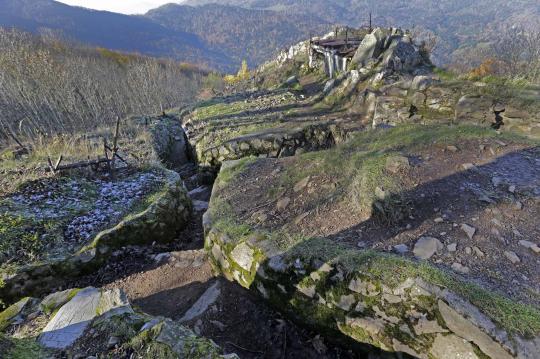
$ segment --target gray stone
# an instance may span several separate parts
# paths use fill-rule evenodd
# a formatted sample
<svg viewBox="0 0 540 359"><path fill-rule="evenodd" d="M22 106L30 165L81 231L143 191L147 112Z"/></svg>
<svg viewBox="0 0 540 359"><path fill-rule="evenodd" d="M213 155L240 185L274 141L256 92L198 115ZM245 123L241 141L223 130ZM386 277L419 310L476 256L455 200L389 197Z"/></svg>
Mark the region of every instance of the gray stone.
<svg viewBox="0 0 540 359"><path fill-rule="evenodd" d="M439 299L438 304L439 311L444 320L446 325L452 332L468 341L475 343L479 347L482 352L492 359L510 359L513 357L488 335L462 316L443 301Z"/></svg>
<svg viewBox="0 0 540 359"><path fill-rule="evenodd" d="M473 346L465 340L457 336L453 335L446 335L438 334L435 339L430 350L430 353L433 358L440 359L479 359L477 355L475 354Z"/></svg>
<svg viewBox="0 0 540 359"><path fill-rule="evenodd" d="M469 238L469 239L473 239L474 234L476 233L476 229L473 227L467 224L463 223L462 225L461 223L461 229L466 233Z"/></svg>
<svg viewBox="0 0 540 359"><path fill-rule="evenodd" d="M349 284L348 288L352 291L366 296L371 297L378 295L380 292L375 285L370 282L364 281L360 279L353 279Z"/></svg>
<svg viewBox="0 0 540 359"><path fill-rule="evenodd" d="M473 245L472 249L474 252L476 256L480 257L484 257L484 254L478 247L474 246Z"/></svg>
<svg viewBox="0 0 540 359"><path fill-rule="evenodd" d="M195 212L203 212L208 210L209 204L208 202L204 201L197 200L193 200L192 202L193 204L193 208Z"/></svg>
<svg viewBox="0 0 540 359"><path fill-rule="evenodd" d="M382 55L382 65L389 70L398 71L411 71L413 70L423 63L423 59L418 50L410 41L410 37L404 36L402 37L395 37Z"/></svg>
<svg viewBox="0 0 540 359"><path fill-rule="evenodd" d="M540 247L536 244L532 242L524 240L520 240L518 243L522 246L531 250L536 253L540 253Z"/></svg>
<svg viewBox="0 0 540 359"><path fill-rule="evenodd" d="M405 156L395 155L397 156L391 156L387 158L386 165L386 170L387 170L392 173L395 174L410 167L409 159Z"/></svg>
<svg viewBox="0 0 540 359"><path fill-rule="evenodd" d="M296 183L295 185L293 190L295 191L293 192L298 192L303 190L308 185L310 178L310 176L309 176Z"/></svg>
<svg viewBox="0 0 540 359"><path fill-rule="evenodd" d="M116 347L120 342L120 340L119 338L115 336L111 336L108 341L107 346L108 349L112 349Z"/></svg>
<svg viewBox="0 0 540 359"><path fill-rule="evenodd" d="M396 352L405 353L410 355L413 357L423 359L428 357L424 354L417 353L417 352L405 344L401 342L394 338L392 340L392 344L393 348Z"/></svg>
<svg viewBox="0 0 540 359"><path fill-rule="evenodd" d="M393 247L396 252L400 254L404 254L410 250L406 244L398 244Z"/></svg>
<svg viewBox="0 0 540 359"><path fill-rule="evenodd" d="M335 79L331 79L326 82L324 87L323 89L323 93L326 94L327 94L334 88L336 81Z"/></svg>
<svg viewBox="0 0 540 359"><path fill-rule="evenodd" d="M426 90L432 83L433 81L431 77L420 75L422 76L415 76L411 84L411 89L415 90L422 91Z"/></svg>
<svg viewBox="0 0 540 359"><path fill-rule="evenodd" d="M316 293L316 289L314 285L308 286L306 286L299 284L295 286L297 287L298 291L310 298L312 298L314 297Z"/></svg>
<svg viewBox="0 0 540 359"><path fill-rule="evenodd" d="M43 312L49 313L53 311L66 303L70 299L70 295L73 293L74 289L69 289L59 292L53 293L45 297L40 304L40 307Z"/></svg>
<svg viewBox="0 0 540 359"><path fill-rule="evenodd" d="M286 197L279 199L276 205L277 210L282 211L283 211L287 208L290 203L291 199L289 197Z"/></svg>
<svg viewBox="0 0 540 359"><path fill-rule="evenodd" d="M290 86L295 84L298 83L298 78L296 76L292 76L288 78L285 82L286 85Z"/></svg>
<svg viewBox="0 0 540 359"><path fill-rule="evenodd" d="M361 328L365 330L372 335L377 335L383 331L384 331L385 325L381 320L373 318L368 317L362 318L357 318L345 317L345 324L351 327L357 327Z"/></svg>
<svg viewBox="0 0 540 359"><path fill-rule="evenodd" d="M206 186L200 186L188 192L188 196L193 200L207 201L210 198L211 194L211 188Z"/></svg>
<svg viewBox="0 0 540 359"><path fill-rule="evenodd" d="M269 268L276 272L280 273L284 273L287 269L288 267L286 263L282 256L272 256L268 262L268 264Z"/></svg>
<svg viewBox="0 0 540 359"><path fill-rule="evenodd" d="M7 327L12 324L12 323L20 314L31 302L31 298L27 297L20 300L16 303L10 306L2 312L0 312L0 331L4 330Z"/></svg>
<svg viewBox="0 0 540 359"><path fill-rule="evenodd" d="M467 274L470 272L469 268L465 266L458 262L454 262L451 267L453 270L459 273L463 274Z"/></svg>
<svg viewBox="0 0 540 359"><path fill-rule="evenodd" d="M222 269L227 269L231 266L230 265L227 259L223 253L218 245L214 243L211 250L211 253L213 257L218 263Z"/></svg>
<svg viewBox="0 0 540 359"><path fill-rule="evenodd" d="M448 332L448 331L440 326L436 320L429 320L424 317L423 317L419 319L419 320L413 327L414 330L417 335L429 334L438 333L444 333Z"/></svg>
<svg viewBox="0 0 540 359"><path fill-rule="evenodd" d="M416 257L420 259L428 259L432 257L436 252L440 252L444 247L442 243L438 239L431 237L421 237L416 243L414 247L413 252Z"/></svg>
<svg viewBox="0 0 540 359"><path fill-rule="evenodd" d="M520 258L519 258L515 252L511 251L505 251L504 253L505 257L509 260L514 264L521 262Z"/></svg>
<svg viewBox="0 0 540 359"><path fill-rule="evenodd" d="M494 114L492 110L492 100L486 97L471 95L465 95L459 99L455 107L455 118L457 122L480 123L491 123L492 119L494 119Z"/></svg>
<svg viewBox="0 0 540 359"><path fill-rule="evenodd" d="M369 61L379 56L382 50L383 46L383 41L385 37L383 31L378 28L371 33L365 36L359 46L352 60L352 62L357 64L361 66L365 66Z"/></svg>
<svg viewBox="0 0 540 359"><path fill-rule="evenodd" d="M154 256L154 260L157 264L161 264L166 262L171 258L171 254L169 253L160 253Z"/></svg>
<svg viewBox="0 0 540 359"><path fill-rule="evenodd" d="M125 313L133 313L128 301L123 292L118 289L104 291L91 287L80 290L75 297L62 307L44 329L39 338L39 342L46 348L64 349L72 345L84 332L93 320L95 318L102 315L109 316Z"/></svg>
<svg viewBox="0 0 540 359"><path fill-rule="evenodd" d="M336 304L337 307L342 309L345 311L349 311L356 301L355 296L351 294L349 295L342 295L339 300Z"/></svg>
<svg viewBox="0 0 540 359"><path fill-rule="evenodd" d="M447 250L450 252L456 252L457 248L457 243L452 243L447 246Z"/></svg>
<svg viewBox="0 0 540 359"><path fill-rule="evenodd" d="M189 321L200 316L206 312L210 306L214 304L218 298L221 293L219 282L216 281L212 286L208 288L178 322L184 322Z"/></svg>
<svg viewBox="0 0 540 359"><path fill-rule="evenodd" d="M210 358L238 359L237 354L219 355L220 349L215 343L208 339L197 337L195 333L189 329L169 319L167 319L161 322L159 333L155 336L155 341L167 345L173 352L177 354L179 358L191 357ZM189 352L189 356L185 354Z"/></svg>
<svg viewBox="0 0 540 359"><path fill-rule="evenodd" d="M230 254L231 259L235 261L240 267L247 271L250 271L253 263L254 258L254 250L244 243L241 243L232 250Z"/></svg>

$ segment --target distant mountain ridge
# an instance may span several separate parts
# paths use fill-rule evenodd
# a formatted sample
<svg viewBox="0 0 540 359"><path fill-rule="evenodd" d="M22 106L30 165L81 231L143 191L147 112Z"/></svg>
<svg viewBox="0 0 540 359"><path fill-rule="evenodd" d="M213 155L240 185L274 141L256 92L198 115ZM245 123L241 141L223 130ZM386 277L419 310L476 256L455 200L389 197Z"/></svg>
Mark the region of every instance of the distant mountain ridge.
<svg viewBox="0 0 540 359"><path fill-rule="evenodd" d="M205 63L211 66L225 67L231 64L225 53L211 49L195 34L167 28L147 18L140 16L132 16L71 6L51 0L0 0L0 26L17 28L34 33L46 28L60 31L66 38L94 45L124 51L137 52L158 57L172 57L182 61L197 63Z"/></svg>
<svg viewBox="0 0 540 359"><path fill-rule="evenodd" d="M436 34L439 40L434 55L436 63L443 64L456 61L471 47L480 46L495 39L503 26L513 25L539 27L540 3L535 0L504 1L500 0L444 0L440 1L426 0L397 1L383 0L189 0L181 4L167 4L139 16L130 16L69 6L52 0L0 0L0 26L15 27L34 32L46 27L61 32L67 37L94 45L119 50L137 52L153 56L170 57L178 60L202 64L228 71L236 69L242 59L246 59L251 67L261 64L282 49L310 36L325 33L339 24L356 27L368 24L369 12L373 14L373 25L412 28L417 26L419 31Z"/></svg>
<svg viewBox="0 0 540 359"><path fill-rule="evenodd" d="M540 30L540 2L536 0L520 0L516 1L496 0L441 0L437 1L431 0L219 0L219 4L236 6L249 9L279 10L291 15L299 13L315 16L328 23L347 25L357 27L368 23L369 13L372 13L374 24L380 26L391 26L409 28L417 26L423 30L437 34L439 41L435 54L437 63L448 63L461 55L463 49L484 42L488 42L496 38L502 27L516 25ZM187 0L184 5L203 6L218 0Z"/></svg>
<svg viewBox="0 0 540 359"><path fill-rule="evenodd" d="M165 27L179 31L192 32L205 41L210 47L224 50L238 64L245 58L252 65L261 64L278 51L307 38L310 33L317 34L325 32L332 28L332 24L312 15L296 14L291 14L269 10L249 9L225 5L212 4L195 7L172 4L168 4L148 12L145 17L151 19Z"/></svg>

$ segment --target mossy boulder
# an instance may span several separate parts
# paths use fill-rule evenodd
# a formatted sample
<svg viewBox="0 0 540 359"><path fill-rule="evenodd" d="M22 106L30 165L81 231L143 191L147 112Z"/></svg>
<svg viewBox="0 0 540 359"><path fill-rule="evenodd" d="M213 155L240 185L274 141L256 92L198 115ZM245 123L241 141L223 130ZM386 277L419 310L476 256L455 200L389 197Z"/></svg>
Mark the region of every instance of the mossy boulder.
<svg viewBox="0 0 540 359"><path fill-rule="evenodd" d="M163 170L165 179L162 188L150 196L125 217L116 226L98 233L86 246L74 253L66 253L59 259L49 259L43 262L16 267L4 274L3 282L0 286L0 299L7 303L13 302L25 295L37 296L48 292L53 288L60 286L68 279L92 272L106 260L114 250L130 244L151 244L155 242L165 242L173 240L177 232L186 226L191 215L192 205L179 175L173 171Z"/></svg>

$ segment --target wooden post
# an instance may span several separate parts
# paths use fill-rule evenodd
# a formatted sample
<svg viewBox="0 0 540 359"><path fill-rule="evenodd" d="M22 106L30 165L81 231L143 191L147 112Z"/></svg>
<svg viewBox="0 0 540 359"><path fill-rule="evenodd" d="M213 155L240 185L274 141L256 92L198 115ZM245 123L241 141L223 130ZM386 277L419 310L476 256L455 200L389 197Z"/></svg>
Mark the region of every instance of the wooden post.
<svg viewBox="0 0 540 359"><path fill-rule="evenodd" d="M372 15L370 11L369 16L369 29L370 33L371 33L373 29L372 28Z"/></svg>
<svg viewBox="0 0 540 359"><path fill-rule="evenodd" d="M55 171L58 170L59 167L61 162L62 162L63 158L63 155L60 155L54 167Z"/></svg>
<svg viewBox="0 0 540 359"><path fill-rule="evenodd" d="M113 141L112 155L110 163L111 171L111 175L114 179L115 162L116 152L117 154L118 148L118 141L119 133L120 119L118 115L116 118L116 126Z"/></svg>
<svg viewBox="0 0 540 359"><path fill-rule="evenodd" d="M104 140L104 150L105 158L107 161L106 163L109 174L111 171L111 164L108 153L109 148L107 144L107 140L104 136L103 142Z"/></svg>

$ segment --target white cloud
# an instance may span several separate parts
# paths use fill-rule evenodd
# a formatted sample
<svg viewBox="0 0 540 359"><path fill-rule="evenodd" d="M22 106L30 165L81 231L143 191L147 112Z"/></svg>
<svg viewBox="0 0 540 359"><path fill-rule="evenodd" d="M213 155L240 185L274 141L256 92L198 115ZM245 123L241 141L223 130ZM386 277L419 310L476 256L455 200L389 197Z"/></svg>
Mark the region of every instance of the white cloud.
<svg viewBox="0 0 540 359"><path fill-rule="evenodd" d="M99 10L105 10L119 13L130 14L143 14L149 10L168 3L181 3L183 0L56 0L69 5L79 6Z"/></svg>

